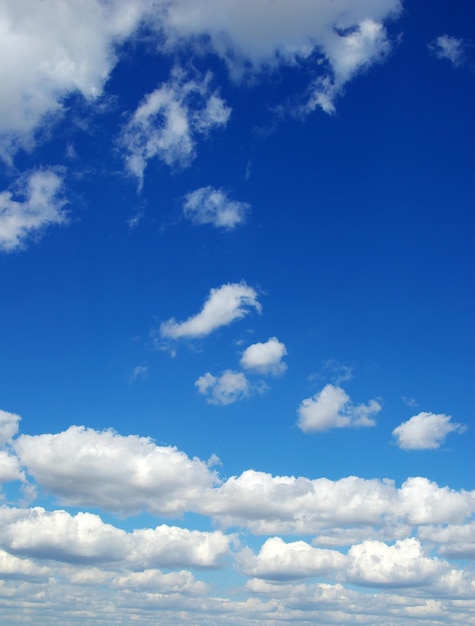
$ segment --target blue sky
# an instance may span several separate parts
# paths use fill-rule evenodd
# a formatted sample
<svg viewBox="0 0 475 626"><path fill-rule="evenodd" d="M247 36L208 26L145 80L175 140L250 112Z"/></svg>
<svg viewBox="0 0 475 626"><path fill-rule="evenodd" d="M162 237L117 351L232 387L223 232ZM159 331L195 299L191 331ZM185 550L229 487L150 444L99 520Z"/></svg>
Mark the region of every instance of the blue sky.
<svg viewBox="0 0 475 626"><path fill-rule="evenodd" d="M473 8L469 1L441 2L275 0L67 1L0 1L0 399L0 615L4 624L177 624L250 626L260 624L467 624L474 623L473 358L473 112L474 105Z"/></svg>

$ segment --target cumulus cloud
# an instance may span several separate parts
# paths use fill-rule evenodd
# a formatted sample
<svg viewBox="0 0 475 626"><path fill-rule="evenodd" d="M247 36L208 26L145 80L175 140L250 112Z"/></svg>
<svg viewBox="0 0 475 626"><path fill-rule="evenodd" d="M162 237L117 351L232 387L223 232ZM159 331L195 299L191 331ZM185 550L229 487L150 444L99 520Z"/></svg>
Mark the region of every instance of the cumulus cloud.
<svg viewBox="0 0 475 626"><path fill-rule="evenodd" d="M177 339L184 338L204 337L220 327L228 325L235 320L241 319L246 316L251 308L261 311L261 306L257 299L257 292L242 281L241 283L229 283L212 289L200 313L187 319L183 322L178 322L173 318L161 324L160 333L163 338Z"/></svg>
<svg viewBox="0 0 475 626"><path fill-rule="evenodd" d="M408 450L437 449L443 444L448 434L452 432L461 433L467 429L462 424L451 422L451 416L443 414L435 414L427 412L421 412L400 425L393 430L392 434L395 439L398 446L403 449Z"/></svg>
<svg viewBox="0 0 475 626"><path fill-rule="evenodd" d="M437 58L449 60L454 66L458 66L462 64L465 58L465 53L466 43L463 39L454 37L445 34L438 37L428 45L429 49Z"/></svg>
<svg viewBox="0 0 475 626"><path fill-rule="evenodd" d="M263 374L280 375L284 373L288 366L281 360L287 353L286 346L275 337L270 337L268 341L263 343L259 342L251 345L244 352L240 361L241 365L246 369L254 371Z"/></svg>
<svg viewBox="0 0 475 626"><path fill-rule="evenodd" d="M231 200L224 191L215 189L210 186L207 186L196 190L186 195L183 210L185 216L196 224L209 224L216 227L231 230L238 225L243 223L250 208L250 204Z"/></svg>
<svg viewBox="0 0 475 626"><path fill-rule="evenodd" d="M21 417L18 415L2 410L0 410L0 447L11 441L14 435L17 434Z"/></svg>
<svg viewBox="0 0 475 626"><path fill-rule="evenodd" d="M418 531L418 537L423 541L432 543L439 546L439 550L440 554L449 558L470 559L475 559L475 521L471 521L470 523L462 525L451 524L443 526L428 525L420 527Z"/></svg>
<svg viewBox="0 0 475 626"><path fill-rule="evenodd" d="M376 422L371 416L381 411L381 405L375 400L370 400L367 405L362 404L358 405L353 404L350 398L341 387L329 384L311 398L303 400L298 409L298 426L305 432L313 432L324 431L334 428L354 428L374 426Z"/></svg>
<svg viewBox="0 0 475 626"><path fill-rule="evenodd" d="M157 446L150 439L136 436L122 436L110 430L101 432L72 425L67 431L56 434L44 434L36 436L22 435L14 441L14 447L22 464L27 466L29 474L47 491L57 497L65 504L77 506L88 505L119 513L131 514L146 510L165 516L178 515L194 506L192 502L201 496L202 491L214 483L215 475L205 463L196 458L191 459L185 454L170 446Z"/></svg>
<svg viewBox="0 0 475 626"><path fill-rule="evenodd" d="M217 377L208 372L204 375L198 378L195 384L200 394L207 396L207 402L211 404L222 405L228 405L249 396L251 388L249 382L243 373L230 370L226 370L222 375Z"/></svg>
<svg viewBox="0 0 475 626"><path fill-rule="evenodd" d="M24 176L17 182L15 193L5 191L0 193L0 250L9 252L22 247L28 239L34 235L38 235L48 226L65 223L68 219L64 209L66 202L61 196L63 182L61 177L52 170L40 170ZM22 199L13 199L17 197Z"/></svg>
<svg viewBox="0 0 475 626"><path fill-rule="evenodd" d="M132 3L125 0L118 0L112 3L95 0L67 3L57 0L38 2L34 0L25 0L20 3L0 2L0 82L2 86L2 97L0 101L0 156L9 162L19 147L31 147L37 127L53 115L62 113L65 97L75 91L91 102L101 95L105 83L116 61L114 46L134 32L151 7L141 0Z"/></svg>
<svg viewBox="0 0 475 626"><path fill-rule="evenodd" d="M164 524L155 528L141 529L127 532L103 521L98 515L81 512L75 515L62 510L48 511L40 507L30 509L0 509L0 545L10 553L31 558L83 564L108 563L116 564L133 569L186 567L209 568L219 567L224 557L228 554L233 537L216 530L210 533L185 529Z"/></svg>
<svg viewBox="0 0 475 626"><path fill-rule="evenodd" d="M400 587L418 585L425 583L441 574L447 567L440 559L426 557L419 541L414 538L408 538L403 540L399 540L391 547L380 541L367 541L351 547L348 554L349 562L347 573L348 581L362 585L380 585Z"/></svg>
<svg viewBox="0 0 475 626"><path fill-rule="evenodd" d="M286 543L279 537L267 539L257 556L249 549L244 550L237 556L237 564L241 572L248 575L269 580L286 580L316 576L335 571L345 566L346 562L346 557L338 551L315 548L303 541Z"/></svg>
<svg viewBox="0 0 475 626"><path fill-rule="evenodd" d="M179 165L184 166L190 163L195 154L195 137L205 135L214 127L226 125L230 115L230 109L211 87L211 73L207 74L203 77L190 78L184 70L175 68L169 81L150 93L139 106L123 131L122 142L126 150L126 163L128 171L137 178L141 187L148 160L157 157L168 165Z"/></svg>

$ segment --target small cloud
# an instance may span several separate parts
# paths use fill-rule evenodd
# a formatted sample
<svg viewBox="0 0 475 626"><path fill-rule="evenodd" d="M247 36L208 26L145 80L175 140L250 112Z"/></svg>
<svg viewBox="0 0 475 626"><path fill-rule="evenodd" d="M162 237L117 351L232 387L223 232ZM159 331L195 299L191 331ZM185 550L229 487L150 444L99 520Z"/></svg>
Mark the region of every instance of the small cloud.
<svg viewBox="0 0 475 626"><path fill-rule="evenodd" d="M444 34L444 35L438 37L428 45L429 50L438 58L448 60L455 66L459 66L465 61L465 53L466 43L464 40Z"/></svg>
<svg viewBox="0 0 475 626"><path fill-rule="evenodd" d="M13 199L13 194L7 191L0 193L0 250L8 252L23 247L26 241L34 235L39 235L46 228L54 224L64 224L67 220L67 215L63 208L67 201L60 196L63 185L63 180L52 168L33 172L20 178L17 184L17 194L21 199Z"/></svg>
<svg viewBox="0 0 475 626"><path fill-rule="evenodd" d="M229 283L217 288L212 289L200 313L187 319L183 322L178 322L173 318L161 324L160 329L160 335L164 338L171 339L203 337L208 335L219 327L228 325L235 320L245 317L251 308L255 308L259 313L262 308L257 299L257 292L242 281L241 283Z"/></svg>
<svg viewBox="0 0 475 626"><path fill-rule="evenodd" d="M407 406L412 407L417 407L419 406L417 402L414 398L409 398L405 396L402 396L401 398L402 400Z"/></svg>
<svg viewBox="0 0 475 626"><path fill-rule="evenodd" d="M131 383L140 378L143 379L147 378L149 373L148 366L136 366L133 371L129 379Z"/></svg>
<svg viewBox="0 0 475 626"><path fill-rule="evenodd" d="M207 402L210 404L223 405L227 405L243 399L249 396L251 390L249 382L243 373L230 370L226 370L221 376L217 377L208 372L203 376L199 377L195 384L200 394L207 396Z"/></svg>
<svg viewBox="0 0 475 626"><path fill-rule="evenodd" d="M139 190L143 184L144 173L149 159L158 158L168 165L186 166L192 161L195 155L196 136L205 136L213 127L226 126L231 110L217 94L211 90L211 75L191 77L182 69L175 67L169 81L147 95L135 112L123 132L121 141L127 152L126 165L129 172L139 180Z"/></svg>
<svg viewBox="0 0 475 626"><path fill-rule="evenodd" d="M328 359L323 362L320 372L310 375L309 378L311 381L316 380L331 380L333 384L338 385L352 379L353 377L353 369L350 365L346 365L334 359Z"/></svg>
<svg viewBox="0 0 475 626"><path fill-rule="evenodd" d="M248 347L244 352L240 361L241 365L248 370L253 370L264 375L268 374L276 376L283 374L288 366L281 360L287 353L286 346L275 337L271 337L267 342L263 343L258 342Z"/></svg>
<svg viewBox="0 0 475 626"><path fill-rule="evenodd" d="M184 215L194 223L202 225L209 224L217 228L232 230L238 225L243 223L250 208L250 204L230 200L227 194L221 190L214 189L210 185L196 190L186 195L183 207Z"/></svg>
<svg viewBox="0 0 475 626"><path fill-rule="evenodd" d="M311 398L303 400L298 410L298 427L305 432L321 432L336 428L354 428L375 426L375 421L371 416L379 412L382 407L376 400L370 400L368 404L354 405L344 390L340 387L329 384Z"/></svg>
<svg viewBox="0 0 475 626"><path fill-rule="evenodd" d="M435 414L428 412L422 412L396 427L392 433L398 447L408 450L437 449L443 444L448 434L455 432L460 434L467 430L465 426L461 424L452 422L450 416L443 414Z"/></svg>

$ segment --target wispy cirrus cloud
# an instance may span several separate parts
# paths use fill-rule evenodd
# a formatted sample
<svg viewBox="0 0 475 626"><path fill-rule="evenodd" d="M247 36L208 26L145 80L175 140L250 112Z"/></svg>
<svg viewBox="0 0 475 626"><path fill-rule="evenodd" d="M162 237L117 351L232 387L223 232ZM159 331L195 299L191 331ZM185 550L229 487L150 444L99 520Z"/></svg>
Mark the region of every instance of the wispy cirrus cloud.
<svg viewBox="0 0 475 626"><path fill-rule="evenodd" d="M245 282L225 284L218 288L213 288L199 313L182 322L178 322L173 318L161 324L159 331L162 338L167 339L194 338L205 337L220 327L225 326L248 315L252 308L259 312L263 309L257 299L258 295L255 289L249 286Z"/></svg>
<svg viewBox="0 0 475 626"><path fill-rule="evenodd" d="M207 224L227 230L232 230L237 226L245 222L246 216L251 208L248 203L231 200L225 191L207 186L195 190L186 195L183 207L183 211L186 218L190 219L193 223L201 225Z"/></svg>
<svg viewBox="0 0 475 626"><path fill-rule="evenodd" d="M150 159L158 158L168 165L187 166L195 156L196 137L205 135L214 127L225 126L229 118L231 110L211 86L212 78L211 73L201 76L191 76L179 67L175 67L169 80L145 97L123 130L121 142L126 151L126 167L131 174L138 179L140 189L143 183L144 173Z"/></svg>
<svg viewBox="0 0 475 626"><path fill-rule="evenodd" d="M438 37L428 45L429 51L440 59L446 59L451 62L455 66L459 66L465 61L465 50L467 45L465 40L461 38L458 38L445 34Z"/></svg>

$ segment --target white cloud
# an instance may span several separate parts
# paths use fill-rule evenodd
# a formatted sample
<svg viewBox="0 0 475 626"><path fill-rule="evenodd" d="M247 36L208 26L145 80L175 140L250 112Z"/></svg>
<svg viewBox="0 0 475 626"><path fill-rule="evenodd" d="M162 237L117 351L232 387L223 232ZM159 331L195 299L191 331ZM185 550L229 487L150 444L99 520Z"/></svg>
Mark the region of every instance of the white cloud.
<svg viewBox="0 0 475 626"><path fill-rule="evenodd" d="M2 410L0 410L0 446L2 446L6 443L10 442L13 437L18 431L19 423L22 418L18 415Z"/></svg>
<svg viewBox="0 0 475 626"><path fill-rule="evenodd" d="M265 543L256 557L250 549L243 550L237 557L237 564L241 572L248 575L269 580L285 580L317 576L337 570L344 567L347 560L345 556L338 551L315 548L303 541L286 543L279 537L269 538Z"/></svg>
<svg viewBox="0 0 475 626"><path fill-rule="evenodd" d="M156 594L185 593L195 595L203 595L209 593L209 586L201 581L197 581L190 571L183 570L175 572L163 573L159 570L155 569L145 569L144 571L136 572L132 572L128 574L115 577L111 584L113 588L123 589L136 592L148 592Z"/></svg>
<svg viewBox="0 0 475 626"><path fill-rule="evenodd" d="M262 374L280 375L284 373L288 366L281 360L287 353L286 346L275 337L271 337L264 343L259 342L251 345L243 353L240 363L246 369L253 370Z"/></svg>
<svg viewBox="0 0 475 626"><path fill-rule="evenodd" d="M40 566L28 559L22 559L14 556L0 549L0 579L10 579L19 580L26 579L45 578L51 571L48 567Z"/></svg>
<svg viewBox="0 0 475 626"><path fill-rule="evenodd" d="M164 516L179 515L184 511L194 507L193 501L201 496L203 490L212 486L216 476L205 463L196 458L191 459L174 447L157 446L150 439L136 436L122 436L109 430L103 432L72 426L66 431L56 434L45 434L36 436L22 435L14 441L14 447L23 465L27 466L29 474L47 491L56 495L63 503L76 506L89 505L115 512L130 514L145 510Z"/></svg>
<svg viewBox="0 0 475 626"><path fill-rule="evenodd" d="M443 414L435 414L427 412L421 412L400 425L393 430L392 434L395 439L398 446L403 449L410 450L435 449L440 447L444 442L448 434L452 432L461 433L465 431L465 427L461 424L452 422L450 416Z"/></svg>
<svg viewBox="0 0 475 626"><path fill-rule="evenodd" d="M74 515L62 510L48 511L40 507L30 509L0 509L0 544L8 552L42 560L53 560L75 564L110 563L136 570L160 567L172 568L181 567L214 568L220 566L224 557L228 554L233 537L224 535L221 531L205 532L185 529L164 524L155 528L139 529L128 532L105 523L97 515L81 512Z"/></svg>
<svg viewBox="0 0 475 626"><path fill-rule="evenodd" d="M9 252L21 247L25 244L26 240L34 235L38 235L47 227L54 224L61 224L67 222L67 216L63 208L66 202L61 196L63 182L60 176L52 170L40 170L23 177L17 182L17 194L24 199L15 201L13 193L5 191L0 193L0 249Z"/></svg>
<svg viewBox="0 0 475 626"><path fill-rule="evenodd" d="M438 576L447 569L446 564L438 559L426 557L419 541L414 538L399 540L391 547L380 541L367 541L351 547L348 553L349 561L347 572L347 578L351 582L363 585L380 585L400 587L418 585L429 582Z"/></svg>
<svg viewBox="0 0 475 626"><path fill-rule="evenodd" d="M429 525L420 527L418 531L418 537L423 541L429 542L438 545L440 554L450 558L475 559L475 520L469 523L462 525L453 525L439 526Z"/></svg>
<svg viewBox="0 0 475 626"><path fill-rule="evenodd" d="M329 384L311 398L303 400L298 409L298 425L304 432L319 431L324 431L334 428L354 428L374 426L376 422L371 416L381 411L381 405L375 400L370 400L367 405L354 405L344 390L340 387Z"/></svg>
<svg viewBox="0 0 475 626"><path fill-rule="evenodd" d="M207 186L196 190L186 195L183 207L184 215L196 224L210 224L216 227L231 230L244 222L250 207L247 203L230 200L225 192Z"/></svg>
<svg viewBox="0 0 475 626"><path fill-rule="evenodd" d="M438 37L428 45L429 49L437 58L444 59L448 59L454 66L458 66L462 64L464 60L466 43L463 39L454 37L445 34Z"/></svg>
<svg viewBox="0 0 475 626"><path fill-rule="evenodd" d="M246 377L243 373L226 370L221 376L215 377L209 372L198 378L195 384L200 394L207 396L207 402L211 404L222 405L227 405L248 397L250 393L250 384Z"/></svg>
<svg viewBox="0 0 475 626"><path fill-rule="evenodd" d="M138 379L143 378L141 379L147 378L149 373L148 366L140 365L142 366L138 366L134 367L133 371L129 379L129 382L133 382L137 380Z"/></svg>
<svg viewBox="0 0 475 626"><path fill-rule="evenodd" d="M156 156L168 165L188 165L195 155L195 138L200 135L205 135L213 127L226 125L230 115L230 109L211 87L211 73L203 77L190 78L184 70L175 68L169 81L146 96L143 102L136 110L123 132L122 142L127 151L126 164L129 172L138 179L141 186L148 161Z"/></svg>
<svg viewBox="0 0 475 626"><path fill-rule="evenodd" d="M19 147L31 148L36 128L54 114L60 114L63 109L63 100L70 93L77 92L90 101L101 95L105 83L116 61L114 46L133 33L152 5L142 0L131 3L126 0L117 0L111 3L98 0L83 0L65 3L61 0L12 2L1 0L0 5L0 83L2 87L2 96L0 100L0 155L8 162Z"/></svg>
<svg viewBox="0 0 475 626"><path fill-rule="evenodd" d="M212 289L200 313L180 323L173 318L161 324L160 333L163 338L175 339L189 337L204 337L220 327L228 325L235 320L243 318L248 314L251 307L260 312L262 308L257 299L257 292L242 281L241 283L229 283L217 288Z"/></svg>

